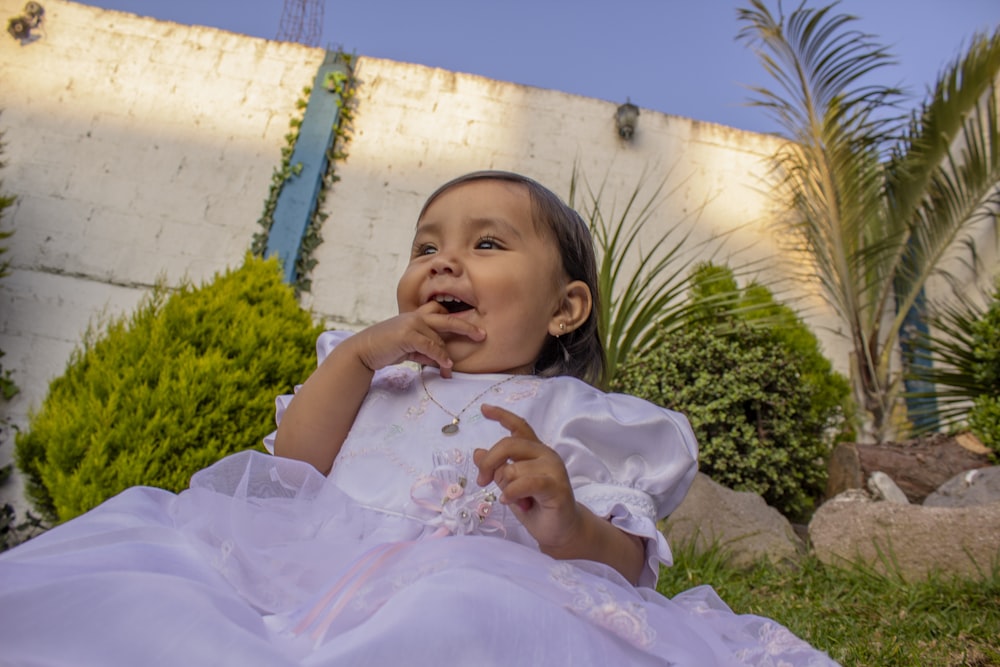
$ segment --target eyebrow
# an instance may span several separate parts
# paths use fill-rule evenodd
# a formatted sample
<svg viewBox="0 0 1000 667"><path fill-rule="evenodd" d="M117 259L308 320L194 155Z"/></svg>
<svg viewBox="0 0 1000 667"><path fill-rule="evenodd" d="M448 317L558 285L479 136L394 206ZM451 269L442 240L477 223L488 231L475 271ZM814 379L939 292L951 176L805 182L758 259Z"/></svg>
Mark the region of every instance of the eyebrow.
<svg viewBox="0 0 1000 667"><path fill-rule="evenodd" d="M505 234L516 237L519 240L523 240L523 234L513 225L502 218L478 217L467 220L464 224L476 231L491 227L499 228ZM437 233L442 224L434 221L423 223L418 221L416 233Z"/></svg>

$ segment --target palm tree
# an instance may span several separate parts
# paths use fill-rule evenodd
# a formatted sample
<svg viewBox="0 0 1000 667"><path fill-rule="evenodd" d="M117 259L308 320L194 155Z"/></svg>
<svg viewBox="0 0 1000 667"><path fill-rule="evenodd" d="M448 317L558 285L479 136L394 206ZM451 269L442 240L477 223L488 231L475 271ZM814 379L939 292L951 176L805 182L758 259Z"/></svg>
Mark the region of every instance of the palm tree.
<svg viewBox="0 0 1000 667"><path fill-rule="evenodd" d="M903 98L900 90L872 82L872 75L893 60L870 36L850 27L857 17L832 13L836 4L813 10L802 4L788 15L773 15L761 0L750 0L750 8L738 10L742 28L738 36L753 49L778 88L755 87L753 101L778 121L785 144L773 157L775 194L788 213L785 223L796 248L808 254L825 296L852 340L851 377L855 399L865 415L864 434L878 442L891 435L893 410L897 407L901 371L895 358L901 343L908 313L920 307L925 284L978 220L996 216L1000 205L1000 136L995 85L1000 71L1000 29L991 36L974 36L965 54L943 70L927 99L912 114L900 115L895 112Z"/></svg>

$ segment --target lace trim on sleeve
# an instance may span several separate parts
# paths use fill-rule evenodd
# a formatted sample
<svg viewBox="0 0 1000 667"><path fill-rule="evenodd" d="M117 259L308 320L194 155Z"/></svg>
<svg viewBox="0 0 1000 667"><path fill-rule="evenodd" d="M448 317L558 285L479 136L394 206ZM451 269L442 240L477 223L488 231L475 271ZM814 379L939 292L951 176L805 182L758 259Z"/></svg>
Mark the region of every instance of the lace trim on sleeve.
<svg viewBox="0 0 1000 667"><path fill-rule="evenodd" d="M575 490L576 499L585 505L599 516L610 516L615 505L623 505L633 516L646 518L656 523L656 507L650 495L630 487L604 483L596 483L583 486Z"/></svg>

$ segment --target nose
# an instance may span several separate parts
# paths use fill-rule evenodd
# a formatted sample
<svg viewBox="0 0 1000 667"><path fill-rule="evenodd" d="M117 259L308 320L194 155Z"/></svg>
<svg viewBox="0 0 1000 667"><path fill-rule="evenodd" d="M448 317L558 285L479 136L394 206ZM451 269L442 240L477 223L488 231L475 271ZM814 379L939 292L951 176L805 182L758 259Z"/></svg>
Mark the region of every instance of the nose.
<svg viewBox="0 0 1000 667"><path fill-rule="evenodd" d="M461 263L458 257L452 252L441 249L434 255L430 264L430 271L432 276L437 275L459 275L461 272Z"/></svg>

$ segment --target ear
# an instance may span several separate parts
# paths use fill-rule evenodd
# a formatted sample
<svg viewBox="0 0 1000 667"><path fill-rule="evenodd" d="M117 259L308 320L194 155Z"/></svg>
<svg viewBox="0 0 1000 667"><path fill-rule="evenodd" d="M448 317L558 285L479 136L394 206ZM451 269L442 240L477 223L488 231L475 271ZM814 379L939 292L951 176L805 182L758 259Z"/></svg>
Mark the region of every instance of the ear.
<svg viewBox="0 0 1000 667"><path fill-rule="evenodd" d="M568 283L564 288L564 293L558 309L551 320L548 329L549 334L556 337L566 334L576 329L585 323L591 312L593 305L593 301L590 289L584 281L576 280Z"/></svg>

